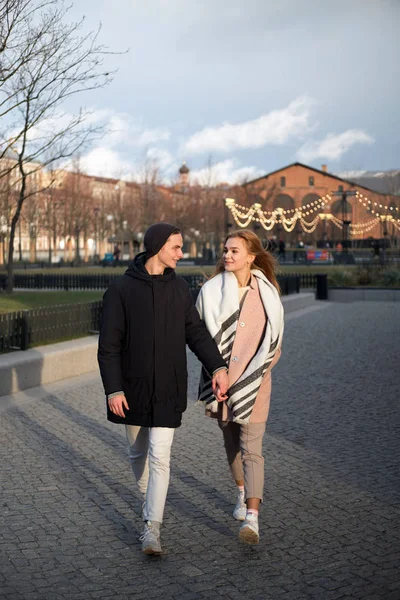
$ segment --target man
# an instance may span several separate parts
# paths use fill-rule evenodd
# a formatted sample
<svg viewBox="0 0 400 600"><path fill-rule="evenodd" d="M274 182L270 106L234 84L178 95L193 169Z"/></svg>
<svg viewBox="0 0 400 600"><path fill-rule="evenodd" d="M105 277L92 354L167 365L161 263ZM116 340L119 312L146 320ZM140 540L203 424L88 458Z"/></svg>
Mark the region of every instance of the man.
<svg viewBox="0 0 400 600"><path fill-rule="evenodd" d="M119 264L119 260L121 252L121 251L118 245L116 244L114 247L113 258L114 256L114 266L120 265Z"/></svg>
<svg viewBox="0 0 400 600"><path fill-rule="evenodd" d="M225 399L228 386L227 366L195 308L187 283L175 273L176 264L182 257L183 240L178 228L167 223L156 223L148 229L144 238L145 252L138 254L123 276L110 286L104 295L102 321L99 343L98 358L107 400L107 416L111 422L125 424L132 469L139 488L144 497L143 514L145 529L141 538L143 553L150 554L161 554L160 531L169 481L171 447L175 428L180 427L182 415L187 405L187 381L186 342L212 376L213 389L218 398Z"/></svg>

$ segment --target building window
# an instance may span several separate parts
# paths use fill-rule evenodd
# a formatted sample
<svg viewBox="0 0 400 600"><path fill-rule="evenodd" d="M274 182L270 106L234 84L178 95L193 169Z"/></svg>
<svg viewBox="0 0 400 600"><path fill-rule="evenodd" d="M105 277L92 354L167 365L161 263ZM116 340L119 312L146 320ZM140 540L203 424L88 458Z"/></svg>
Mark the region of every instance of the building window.
<svg viewBox="0 0 400 600"><path fill-rule="evenodd" d="M286 179L285 177L281 177L280 180L280 185L281 187L285 187L286 185Z"/></svg>
<svg viewBox="0 0 400 600"><path fill-rule="evenodd" d="M315 177L311 176L309 178L309 186L312 186L310 187L314 186L314 178Z"/></svg>
<svg viewBox="0 0 400 600"><path fill-rule="evenodd" d="M343 186L341 185L338 186L338 191L341 192L343 192Z"/></svg>

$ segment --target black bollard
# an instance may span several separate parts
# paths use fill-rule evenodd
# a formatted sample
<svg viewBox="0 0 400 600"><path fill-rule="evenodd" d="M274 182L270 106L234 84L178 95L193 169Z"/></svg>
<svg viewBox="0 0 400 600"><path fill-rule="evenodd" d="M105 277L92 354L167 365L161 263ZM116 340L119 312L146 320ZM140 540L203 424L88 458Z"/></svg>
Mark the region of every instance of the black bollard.
<svg viewBox="0 0 400 600"><path fill-rule="evenodd" d="M316 277L316 300L328 300L328 278L327 274L317 274Z"/></svg>

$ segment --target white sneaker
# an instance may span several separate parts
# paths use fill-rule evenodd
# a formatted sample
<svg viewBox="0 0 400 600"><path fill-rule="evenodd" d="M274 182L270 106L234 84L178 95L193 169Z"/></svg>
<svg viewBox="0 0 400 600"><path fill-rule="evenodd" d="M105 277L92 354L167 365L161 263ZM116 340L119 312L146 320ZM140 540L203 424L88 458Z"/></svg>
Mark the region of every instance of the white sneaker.
<svg viewBox="0 0 400 600"><path fill-rule="evenodd" d="M244 494L239 493L237 497L237 502L235 507L233 511L233 516L236 520L243 521L245 521L247 508L244 499Z"/></svg>
<svg viewBox="0 0 400 600"><path fill-rule="evenodd" d="M239 531L239 539L245 543L250 544L259 544L259 531L258 518L251 515L246 516L245 520Z"/></svg>
<svg viewBox="0 0 400 600"><path fill-rule="evenodd" d="M146 554L153 555L158 555L162 553L161 545L160 540L160 524L156 522L146 521L143 533L139 538L142 543L142 552Z"/></svg>

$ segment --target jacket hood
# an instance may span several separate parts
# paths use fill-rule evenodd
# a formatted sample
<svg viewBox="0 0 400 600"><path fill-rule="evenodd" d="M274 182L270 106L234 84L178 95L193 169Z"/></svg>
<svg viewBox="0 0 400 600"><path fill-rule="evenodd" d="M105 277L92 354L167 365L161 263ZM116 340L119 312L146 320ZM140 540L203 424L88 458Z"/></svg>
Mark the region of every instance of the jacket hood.
<svg viewBox="0 0 400 600"><path fill-rule="evenodd" d="M153 275L149 274L145 267L146 257L146 251L141 253L137 254L133 261L129 264L128 268L124 274L124 276L128 276L146 281L150 283L154 281L155 278L158 281L168 281L172 280L176 278L175 270L171 268L165 269L164 274L160 275Z"/></svg>

